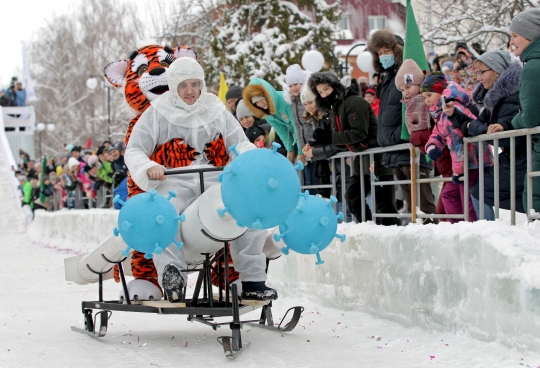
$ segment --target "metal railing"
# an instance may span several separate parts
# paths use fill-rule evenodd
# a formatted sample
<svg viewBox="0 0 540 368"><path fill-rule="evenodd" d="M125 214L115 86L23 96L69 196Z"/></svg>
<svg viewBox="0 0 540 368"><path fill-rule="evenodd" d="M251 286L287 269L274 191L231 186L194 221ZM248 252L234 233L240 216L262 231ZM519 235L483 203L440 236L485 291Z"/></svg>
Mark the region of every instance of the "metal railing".
<svg viewBox="0 0 540 368"><path fill-rule="evenodd" d="M359 159L359 174L364 176L364 156L369 156L369 162L374 162L374 155L381 153L409 150L411 158L411 180L395 180L379 181L372 172L370 178L370 189L372 205L372 218L410 218L413 223L419 218L426 219L440 218L469 220L469 210L464 210L462 214L437 214L420 212L420 185L438 182L450 182L451 178L436 177L420 178L419 150L407 142L399 145L367 149L361 152L342 152L331 157L331 184L317 185L302 185L302 190L331 189L332 196L337 196L338 189L336 168L339 161L341 170L340 174L341 196L338 200L342 205L342 211L347 220L347 207L345 198L347 181L346 176L353 176L353 167L352 162L357 155ZM526 176L527 184L527 203L526 210L528 220L540 219L540 215L533 212L532 181L534 177L540 177L540 171L532 172L532 136L540 133L540 127L536 128L516 130L482 135L463 139L464 143L464 178L465 193L469 193L468 154L467 145L474 142L493 141L494 163L494 208L495 218L499 218L500 201L499 196L499 164L498 155L500 139L510 139L510 200L511 224L515 226L516 208L516 187L515 183L516 167L516 152L515 137L526 136L527 162ZM411 198L406 198L407 202L411 203L411 213L376 213L376 186L405 184L411 185ZM485 219L484 206L484 179L483 144L479 144L479 214L479 219ZM106 203L112 208L113 188L109 192L102 186L96 195L95 207L102 209ZM79 186L74 192L74 208L83 209L85 201L90 204L91 199L84 196ZM360 189L361 203L366 203L366 191L364 180L360 180ZM463 209L469 209L469 195L464 195ZM54 197L54 211L58 209L59 198L55 190ZM362 217L359 221L366 222L366 212L362 210ZM350 158L350 166L345 162Z"/></svg>

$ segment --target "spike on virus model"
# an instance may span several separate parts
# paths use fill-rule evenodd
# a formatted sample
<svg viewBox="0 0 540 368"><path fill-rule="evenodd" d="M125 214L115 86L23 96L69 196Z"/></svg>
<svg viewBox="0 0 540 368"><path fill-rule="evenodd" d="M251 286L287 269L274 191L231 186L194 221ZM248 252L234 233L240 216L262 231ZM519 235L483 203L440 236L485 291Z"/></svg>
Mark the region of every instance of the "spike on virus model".
<svg viewBox="0 0 540 368"><path fill-rule="evenodd" d="M283 223L279 227L279 233L274 233L274 239L276 242L282 240L287 246L282 248L282 252L287 255L290 249L302 254L315 254L317 258L317 265L323 264L320 254L331 242L334 237L338 238L343 242L346 236L342 235L336 233L337 229L338 219L343 219L343 214L340 212L336 217L332 204L338 202L335 197L331 196L329 201L317 196L310 195L307 190L299 201L292 215Z"/></svg>
<svg viewBox="0 0 540 368"><path fill-rule="evenodd" d="M169 196L166 198L160 195L154 190L150 190L149 192L136 195L125 202L121 200L118 195L114 198L114 202L122 204L118 219L119 228L115 228L113 232L115 236L121 235L128 247L122 252L124 256L128 257L130 249L134 249L145 254L145 258L149 259L153 257L153 254L161 254L166 247L173 243L180 249L184 243L174 240L179 228L179 221L185 221L185 215L178 215L174 207L170 202L171 197L177 197L175 192L169 190Z"/></svg>
<svg viewBox="0 0 540 368"><path fill-rule="evenodd" d="M236 156L220 176L222 198L225 208L217 210L221 218L228 212L239 226L257 229L268 229L276 226L283 222L294 210L297 204L300 193L300 184L298 176L295 170L303 170L303 164L299 161L294 168L285 157L277 152L279 144L273 142L273 149L255 149L239 154L235 145L230 148Z"/></svg>

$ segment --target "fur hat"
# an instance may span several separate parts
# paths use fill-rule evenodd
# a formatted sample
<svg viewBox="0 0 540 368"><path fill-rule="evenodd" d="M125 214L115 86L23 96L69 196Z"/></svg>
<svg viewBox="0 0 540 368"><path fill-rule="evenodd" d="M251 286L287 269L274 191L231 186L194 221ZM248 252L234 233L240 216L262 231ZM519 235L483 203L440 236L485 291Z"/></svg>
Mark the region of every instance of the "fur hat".
<svg viewBox="0 0 540 368"><path fill-rule="evenodd" d="M422 92L433 92L442 94L442 93L447 86L447 82L444 75L439 72L433 72L426 75L425 79L421 85L420 90Z"/></svg>
<svg viewBox="0 0 540 368"><path fill-rule="evenodd" d="M530 8L518 14L512 19L510 27L510 31L522 36L529 40L533 41L535 39L540 36L540 8Z"/></svg>
<svg viewBox="0 0 540 368"><path fill-rule="evenodd" d="M246 104L245 104L244 100L240 100L237 106L236 111L236 117L239 119L250 116L255 116L253 112L247 108Z"/></svg>
<svg viewBox="0 0 540 368"><path fill-rule="evenodd" d="M80 166L80 162L75 158L74 157L70 157L67 164L70 170L72 170L74 166Z"/></svg>
<svg viewBox="0 0 540 368"><path fill-rule="evenodd" d="M263 129L257 126L250 126L245 132L245 133L247 137L250 141L252 143L254 143L257 138L262 135L265 135L265 133Z"/></svg>
<svg viewBox="0 0 540 368"><path fill-rule="evenodd" d="M305 71L301 68L299 64L293 64L288 67L286 71L286 82L288 86L292 85L293 84L303 84L305 80Z"/></svg>
<svg viewBox="0 0 540 368"><path fill-rule="evenodd" d="M425 75L415 61L411 59L406 59L403 63L399 69L395 79L396 88L400 89L401 86L408 85L421 85L425 78Z"/></svg>
<svg viewBox="0 0 540 368"><path fill-rule="evenodd" d="M306 83L302 88L300 95L300 99L302 104L309 101L314 101L316 98L315 94L311 91L308 85L308 83Z"/></svg>
<svg viewBox="0 0 540 368"><path fill-rule="evenodd" d="M225 96L226 101L227 100L233 98L242 98L242 89L238 86L231 86L228 90Z"/></svg>
<svg viewBox="0 0 540 368"><path fill-rule="evenodd" d="M379 49L384 47L392 50L394 54L395 60L395 65L399 65L401 63L403 55L403 47L399 44L397 39L393 32L389 29L383 29L377 31L373 33L368 42L368 49L371 53L373 57L373 66L376 72L384 72L384 68L380 62L378 53Z"/></svg>

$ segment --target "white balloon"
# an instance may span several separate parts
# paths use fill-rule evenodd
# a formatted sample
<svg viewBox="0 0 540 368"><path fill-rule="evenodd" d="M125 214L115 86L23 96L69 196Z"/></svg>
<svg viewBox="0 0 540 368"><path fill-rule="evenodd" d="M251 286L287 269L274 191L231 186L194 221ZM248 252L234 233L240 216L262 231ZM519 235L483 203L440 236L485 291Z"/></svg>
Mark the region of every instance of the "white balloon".
<svg viewBox="0 0 540 368"><path fill-rule="evenodd" d="M53 131L55 130L55 125L53 123L49 123L48 125L47 123L47 130L52 132Z"/></svg>
<svg viewBox="0 0 540 368"><path fill-rule="evenodd" d="M90 77L92 78L87 79L86 84L87 88L93 90L97 87L98 83L98 80L94 77Z"/></svg>
<svg viewBox="0 0 540 368"><path fill-rule="evenodd" d="M45 128L45 124L43 123L38 123L36 127L38 129L36 130L43 131Z"/></svg>
<svg viewBox="0 0 540 368"><path fill-rule="evenodd" d="M311 50L307 52L302 56L302 65L304 69L313 72L319 72L323 68L324 64L324 56L319 51L315 50Z"/></svg>
<svg viewBox="0 0 540 368"><path fill-rule="evenodd" d="M371 52L367 51L364 51L358 55L357 58L356 63L357 61L357 66L363 71L369 73L374 73L375 71L373 67L372 60L372 56Z"/></svg>

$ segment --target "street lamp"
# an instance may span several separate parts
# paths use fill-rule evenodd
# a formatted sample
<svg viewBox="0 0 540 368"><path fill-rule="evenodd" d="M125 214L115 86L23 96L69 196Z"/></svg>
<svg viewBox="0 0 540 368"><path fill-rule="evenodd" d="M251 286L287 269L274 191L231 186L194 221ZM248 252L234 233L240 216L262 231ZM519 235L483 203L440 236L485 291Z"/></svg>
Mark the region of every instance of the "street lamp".
<svg viewBox="0 0 540 368"><path fill-rule="evenodd" d="M55 125L52 123L47 123L46 125L43 123L38 123L36 126L36 128L39 132L39 157L42 157L42 132L46 129L50 132L54 131L55 129Z"/></svg>
<svg viewBox="0 0 540 368"><path fill-rule="evenodd" d="M110 93L111 85L103 76L97 75L90 75L86 82L87 88L93 91L97 88L98 84L98 79L101 79L102 82L101 87L107 89L107 101L108 123L108 140L111 140L111 123L110 100Z"/></svg>
<svg viewBox="0 0 540 368"><path fill-rule="evenodd" d="M325 49L329 52L332 57L332 67L340 79L343 78L344 72L347 73L349 68L348 63L348 59L351 52L354 49L361 46L366 46L366 43L360 43L355 45L350 48L345 57L345 65L338 61L333 51L328 45L320 43L314 43L307 46L311 46L311 50L305 53L302 58L302 66L307 70L314 72L320 71L324 64L324 56L315 48L321 47Z"/></svg>

